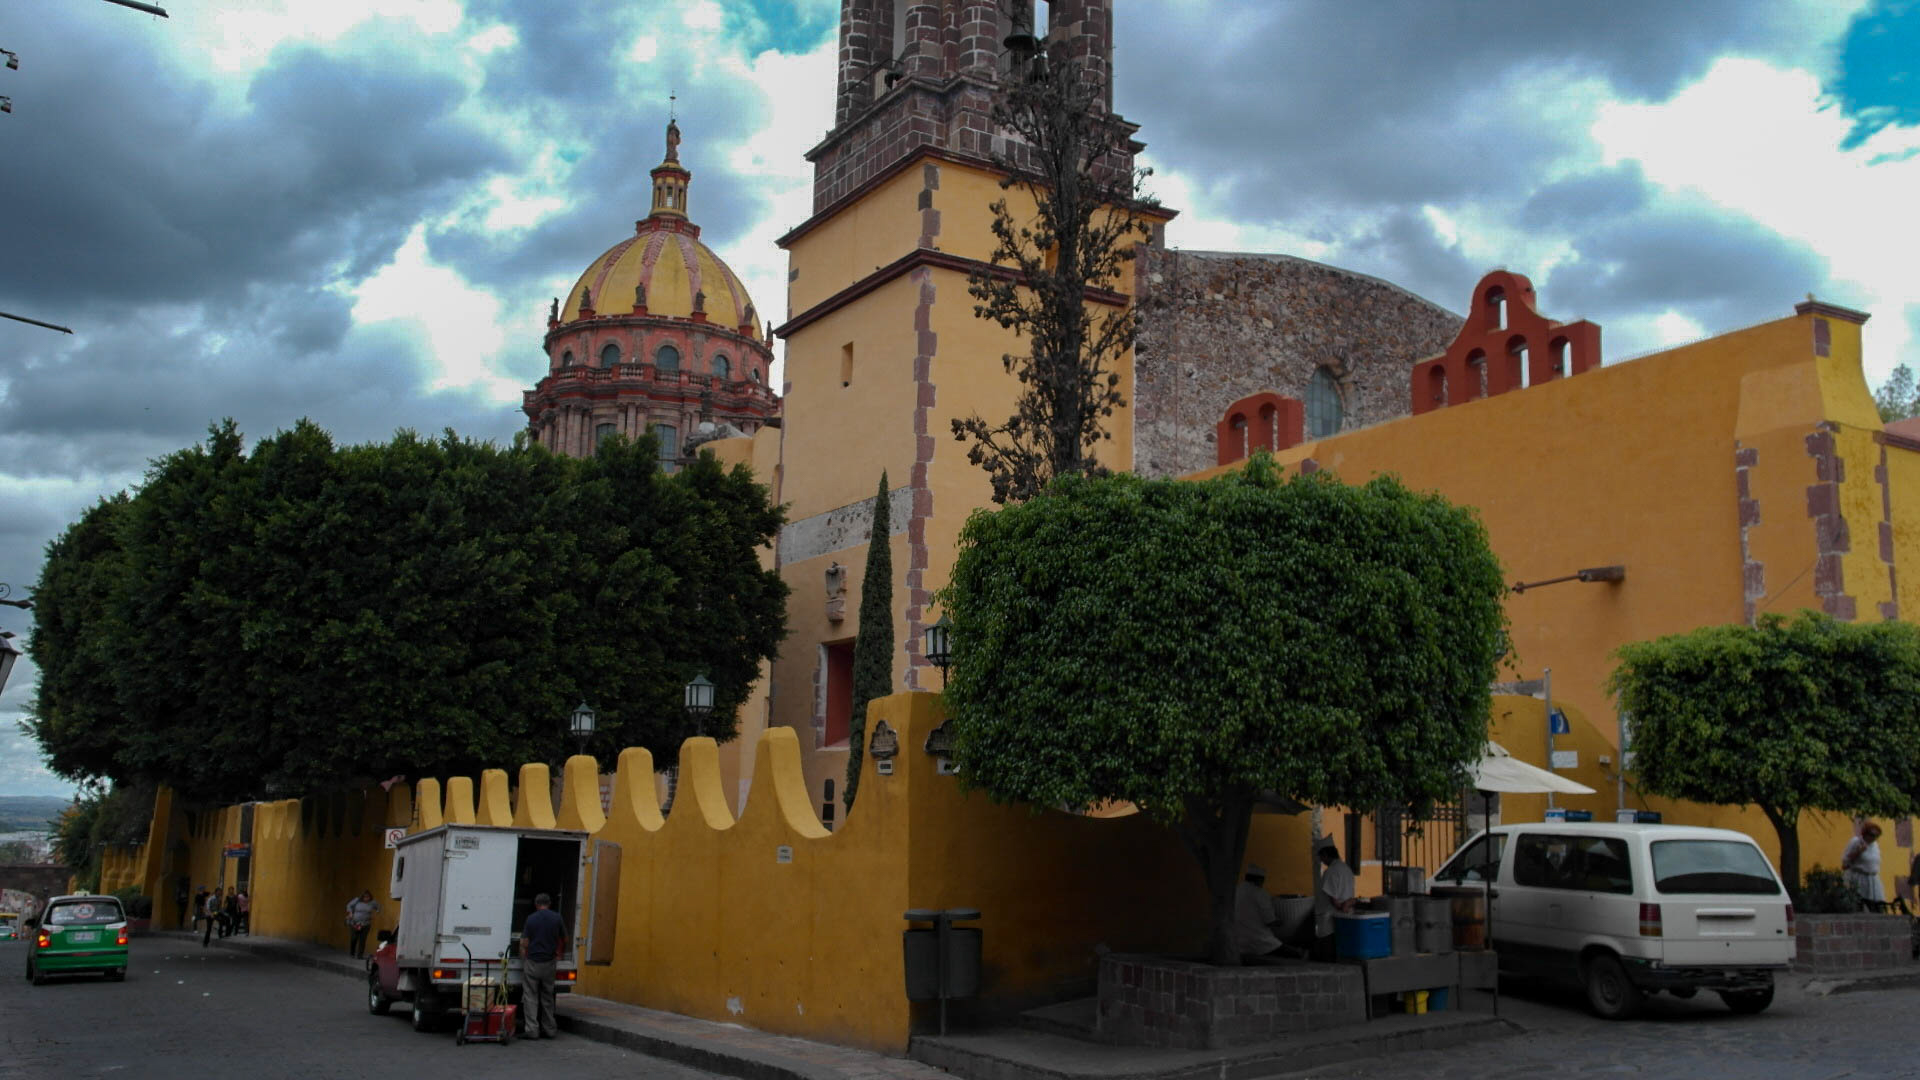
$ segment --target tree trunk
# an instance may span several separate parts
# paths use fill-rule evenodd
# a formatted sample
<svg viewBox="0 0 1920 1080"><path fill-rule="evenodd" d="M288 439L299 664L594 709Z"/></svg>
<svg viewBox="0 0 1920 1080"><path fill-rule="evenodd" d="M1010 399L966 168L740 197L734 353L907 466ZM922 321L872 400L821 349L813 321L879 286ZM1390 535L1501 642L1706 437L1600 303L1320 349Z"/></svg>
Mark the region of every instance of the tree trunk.
<svg viewBox="0 0 1920 1080"><path fill-rule="evenodd" d="M1239 966L1240 960L1234 933L1236 890L1241 873L1253 805L1252 795L1239 794L1210 803L1190 802L1180 833L1198 862L1209 893L1209 933L1206 951L1208 962L1218 966Z"/></svg>
<svg viewBox="0 0 1920 1080"><path fill-rule="evenodd" d="M1797 810L1785 810L1761 803L1761 809L1775 829L1780 849L1780 859L1779 872L1790 893L1797 892L1802 886L1800 867L1799 841L1797 831Z"/></svg>

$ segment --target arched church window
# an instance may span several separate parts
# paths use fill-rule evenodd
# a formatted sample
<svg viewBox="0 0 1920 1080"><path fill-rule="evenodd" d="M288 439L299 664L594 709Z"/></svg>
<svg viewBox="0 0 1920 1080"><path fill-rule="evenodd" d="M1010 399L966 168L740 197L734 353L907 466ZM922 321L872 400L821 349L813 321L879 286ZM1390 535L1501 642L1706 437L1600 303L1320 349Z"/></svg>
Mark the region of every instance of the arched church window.
<svg viewBox="0 0 1920 1080"><path fill-rule="evenodd" d="M600 352L600 367L605 368L612 368L618 365L621 358L618 346L612 343L607 343Z"/></svg>
<svg viewBox="0 0 1920 1080"><path fill-rule="evenodd" d="M575 361L574 356L571 350L565 350L561 359L561 366L565 368L573 366Z"/></svg>
<svg viewBox="0 0 1920 1080"><path fill-rule="evenodd" d="M712 364L712 373L716 378L724 380L730 378L730 362L728 357L723 354L719 354L714 357Z"/></svg>
<svg viewBox="0 0 1920 1080"><path fill-rule="evenodd" d="M671 344L662 344L656 352L655 359L656 366L661 370L666 371L679 370L681 358L679 350Z"/></svg>
<svg viewBox="0 0 1920 1080"><path fill-rule="evenodd" d="M757 383L760 382L760 374L757 368L749 368L749 376L751 380Z"/></svg>
<svg viewBox="0 0 1920 1080"><path fill-rule="evenodd" d="M1327 368L1321 367L1316 370L1309 383L1306 396L1306 415L1309 438L1321 438L1333 435L1339 431L1343 422L1343 407L1338 382Z"/></svg>

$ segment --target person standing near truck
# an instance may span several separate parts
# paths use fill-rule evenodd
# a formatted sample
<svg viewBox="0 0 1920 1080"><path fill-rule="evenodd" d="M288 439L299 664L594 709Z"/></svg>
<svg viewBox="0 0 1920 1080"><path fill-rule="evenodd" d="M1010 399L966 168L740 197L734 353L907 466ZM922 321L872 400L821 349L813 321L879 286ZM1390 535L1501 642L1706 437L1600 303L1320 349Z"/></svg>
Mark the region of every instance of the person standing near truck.
<svg viewBox="0 0 1920 1080"><path fill-rule="evenodd" d="M350 930L349 957L363 957L369 928L375 914L381 909L370 890L364 890L359 896L349 901L346 907L346 926Z"/></svg>
<svg viewBox="0 0 1920 1080"><path fill-rule="evenodd" d="M558 959L568 940L564 920L550 908L551 900L547 893L539 893L534 898L535 910L527 917L522 934L521 997L523 1038L556 1038L558 1033L556 1005L556 980Z"/></svg>

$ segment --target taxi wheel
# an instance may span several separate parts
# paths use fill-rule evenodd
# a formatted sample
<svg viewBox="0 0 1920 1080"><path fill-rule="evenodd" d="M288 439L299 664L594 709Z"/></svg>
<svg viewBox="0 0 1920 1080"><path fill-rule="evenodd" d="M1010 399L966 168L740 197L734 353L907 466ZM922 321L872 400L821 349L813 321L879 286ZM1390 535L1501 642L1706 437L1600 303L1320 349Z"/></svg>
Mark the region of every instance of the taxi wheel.
<svg viewBox="0 0 1920 1080"><path fill-rule="evenodd" d="M377 973L370 972L368 979L368 1011L373 1015L386 1015L390 1012L391 1002L382 992Z"/></svg>
<svg viewBox="0 0 1920 1080"><path fill-rule="evenodd" d="M27 965L27 977L34 986L44 985L46 979L45 975L30 958Z"/></svg>
<svg viewBox="0 0 1920 1080"><path fill-rule="evenodd" d="M111 981L124 982L127 976L127 969L123 968L117 968L115 969L110 969L104 972L107 979Z"/></svg>

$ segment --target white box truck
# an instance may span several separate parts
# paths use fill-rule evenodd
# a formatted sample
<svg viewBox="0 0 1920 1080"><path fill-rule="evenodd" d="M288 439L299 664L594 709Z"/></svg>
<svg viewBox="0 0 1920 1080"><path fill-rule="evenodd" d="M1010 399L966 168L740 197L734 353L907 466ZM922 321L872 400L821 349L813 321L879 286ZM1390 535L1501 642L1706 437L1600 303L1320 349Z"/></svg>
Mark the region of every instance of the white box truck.
<svg viewBox="0 0 1920 1080"><path fill-rule="evenodd" d="M588 834L579 831L448 824L404 837L396 847L388 895L401 903L398 933L384 936L368 963L368 1008L374 1015L385 1014L396 1001L410 1002L415 1030L432 1030L448 1010L463 1008L470 993L478 1007L491 983L470 983L473 978L502 980L510 997L518 997L520 963L515 945L537 894L546 893L566 925L569 943L558 961L557 991L569 993L577 973L574 940L580 921ZM489 967L469 967L469 959L494 962Z"/></svg>

